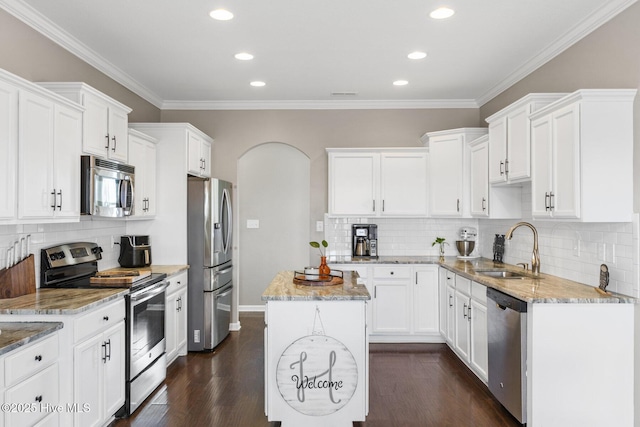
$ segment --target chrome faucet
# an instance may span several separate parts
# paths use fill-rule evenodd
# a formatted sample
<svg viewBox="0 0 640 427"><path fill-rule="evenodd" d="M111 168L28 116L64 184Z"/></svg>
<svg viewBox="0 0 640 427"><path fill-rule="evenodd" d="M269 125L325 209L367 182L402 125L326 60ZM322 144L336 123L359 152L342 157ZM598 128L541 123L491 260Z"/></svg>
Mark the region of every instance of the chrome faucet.
<svg viewBox="0 0 640 427"><path fill-rule="evenodd" d="M540 273L540 260L538 246L538 234L536 228L531 224L527 222L518 222L509 229L505 236L506 239L511 240L513 232L520 226L527 226L532 230L534 239L532 257L531 267L531 271L536 275Z"/></svg>

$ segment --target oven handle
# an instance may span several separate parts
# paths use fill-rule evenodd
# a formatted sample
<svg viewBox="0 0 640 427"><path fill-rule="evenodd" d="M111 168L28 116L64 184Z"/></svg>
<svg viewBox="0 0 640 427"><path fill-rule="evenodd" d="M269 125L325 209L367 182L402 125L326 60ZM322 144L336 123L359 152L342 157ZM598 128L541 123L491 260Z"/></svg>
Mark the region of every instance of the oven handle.
<svg viewBox="0 0 640 427"><path fill-rule="evenodd" d="M165 281L159 283L159 284L149 288L145 288L134 293L130 295L131 301L140 302L147 300L165 291L168 286L167 282Z"/></svg>

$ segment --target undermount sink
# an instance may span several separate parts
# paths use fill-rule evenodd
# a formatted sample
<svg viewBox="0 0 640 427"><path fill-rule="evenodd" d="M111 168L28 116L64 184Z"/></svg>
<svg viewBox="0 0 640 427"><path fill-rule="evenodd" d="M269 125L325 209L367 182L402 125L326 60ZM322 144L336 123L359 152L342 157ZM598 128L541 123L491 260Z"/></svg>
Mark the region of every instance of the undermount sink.
<svg viewBox="0 0 640 427"><path fill-rule="evenodd" d="M509 271L503 270L488 270L484 271L475 271L479 274L495 278L508 279L524 279L526 276L523 274L516 272Z"/></svg>

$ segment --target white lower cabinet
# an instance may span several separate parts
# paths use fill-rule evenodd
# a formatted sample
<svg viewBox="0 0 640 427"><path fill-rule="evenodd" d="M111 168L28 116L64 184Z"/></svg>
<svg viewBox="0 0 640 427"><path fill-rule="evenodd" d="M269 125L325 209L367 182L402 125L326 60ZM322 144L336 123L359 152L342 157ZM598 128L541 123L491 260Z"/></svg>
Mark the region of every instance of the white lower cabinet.
<svg viewBox="0 0 640 427"><path fill-rule="evenodd" d="M420 264L330 264L331 270L357 271L361 279L371 294L371 300L367 307L367 322L370 342L442 342L440 330L438 287L438 265Z"/></svg>
<svg viewBox="0 0 640 427"><path fill-rule="evenodd" d="M448 344L458 356L483 382L488 383L488 344L486 287L480 284L441 268L440 275L440 307L446 311L446 327L441 330Z"/></svg>
<svg viewBox="0 0 640 427"><path fill-rule="evenodd" d="M105 330L95 330L96 335L77 344L74 349L74 402L78 407L74 414L74 426L101 426L124 404L125 394L124 380L125 376L125 342L124 319L120 319L115 325Z"/></svg>
<svg viewBox="0 0 640 427"><path fill-rule="evenodd" d="M0 418L0 425L13 426L59 425L58 414L54 409L60 404L59 393L59 341L57 332L8 354L0 363L5 373L5 378L0 384L6 388L2 402L9 405L9 410L5 410ZM15 405L14 410L10 409Z"/></svg>
<svg viewBox="0 0 640 427"><path fill-rule="evenodd" d="M166 348L166 357L168 366L179 356L187 355L187 293L188 273L185 271L167 278L169 285L166 292L165 328Z"/></svg>

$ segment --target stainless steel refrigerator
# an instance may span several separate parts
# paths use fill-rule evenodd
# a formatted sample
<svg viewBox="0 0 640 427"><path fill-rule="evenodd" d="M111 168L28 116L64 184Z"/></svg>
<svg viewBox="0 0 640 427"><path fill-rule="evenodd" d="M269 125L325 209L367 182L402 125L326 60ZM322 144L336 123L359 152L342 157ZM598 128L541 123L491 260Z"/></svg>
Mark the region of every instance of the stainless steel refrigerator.
<svg viewBox="0 0 640 427"><path fill-rule="evenodd" d="M188 181L188 262L190 266L188 276L188 351L206 351L214 349L229 333L230 316L233 286L232 277L232 211L231 198L232 184L218 179L204 179L189 176Z"/></svg>

